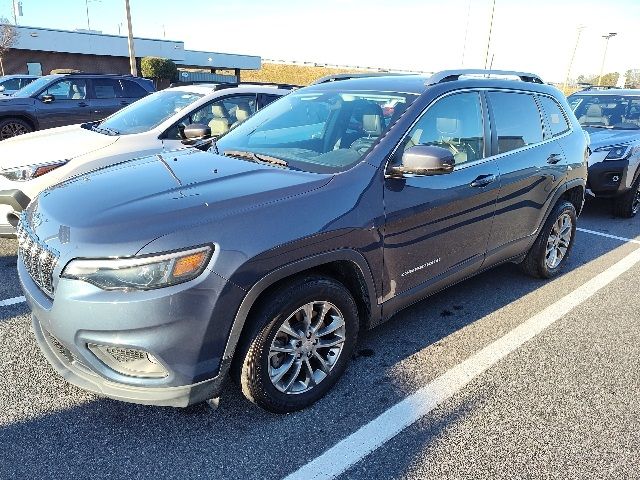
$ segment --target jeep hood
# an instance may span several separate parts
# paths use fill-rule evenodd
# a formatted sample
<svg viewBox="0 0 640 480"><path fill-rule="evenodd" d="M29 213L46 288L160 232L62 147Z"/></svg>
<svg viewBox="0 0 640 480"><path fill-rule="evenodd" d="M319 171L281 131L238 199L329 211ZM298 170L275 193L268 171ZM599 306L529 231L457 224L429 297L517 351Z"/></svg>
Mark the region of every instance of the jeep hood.
<svg viewBox="0 0 640 480"><path fill-rule="evenodd" d="M614 145L622 144L640 140L640 130L621 130L601 128L584 128L589 133L590 139L590 147L593 152L598 148Z"/></svg>
<svg viewBox="0 0 640 480"><path fill-rule="evenodd" d="M0 142L0 169L4 169L42 163L56 162L62 160L70 160L84 154L104 148L116 142L121 137L105 135L83 128L79 125L67 126L39 131L14 137Z"/></svg>
<svg viewBox="0 0 640 480"><path fill-rule="evenodd" d="M27 211L28 222L39 237L60 252L77 248L77 255L106 257L110 256L133 255L149 242L163 235L202 224L211 224L212 231L225 216L242 215L244 211L318 188L329 182L332 176L296 171L217 155L192 149L187 149L128 161L76 177L42 192L30 205Z"/></svg>

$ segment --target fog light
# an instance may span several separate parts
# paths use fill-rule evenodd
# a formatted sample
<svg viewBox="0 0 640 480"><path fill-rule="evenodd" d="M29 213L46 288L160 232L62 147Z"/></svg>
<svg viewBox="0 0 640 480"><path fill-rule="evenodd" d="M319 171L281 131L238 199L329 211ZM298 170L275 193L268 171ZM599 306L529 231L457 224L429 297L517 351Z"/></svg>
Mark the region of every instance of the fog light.
<svg viewBox="0 0 640 480"><path fill-rule="evenodd" d="M161 378L168 375L167 371L154 356L143 350L131 348L98 345L94 344L88 344L88 348L106 365L110 368L123 375L146 378Z"/></svg>

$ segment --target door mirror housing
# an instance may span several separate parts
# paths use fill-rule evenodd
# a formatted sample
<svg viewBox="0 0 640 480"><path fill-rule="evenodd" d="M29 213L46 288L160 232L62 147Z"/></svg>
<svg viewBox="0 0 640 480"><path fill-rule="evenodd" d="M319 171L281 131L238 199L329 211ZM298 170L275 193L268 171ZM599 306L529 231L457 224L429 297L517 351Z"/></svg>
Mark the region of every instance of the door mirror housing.
<svg viewBox="0 0 640 480"><path fill-rule="evenodd" d="M402 156L402 165L390 166L387 173L393 177L416 176L426 176L447 174L453 172L455 165L455 160L453 154L447 149L441 147L424 145L416 145L405 150Z"/></svg>
<svg viewBox="0 0 640 480"><path fill-rule="evenodd" d="M5 87L4 85L0 85L0 93L4 92L5 91Z"/></svg>
<svg viewBox="0 0 640 480"><path fill-rule="evenodd" d="M195 123L196 124L190 124L184 127L182 133L184 136L184 140L181 142L186 145L191 145L201 140L207 139L211 137L211 129L208 125Z"/></svg>
<svg viewBox="0 0 640 480"><path fill-rule="evenodd" d="M44 103L51 103L55 101L55 97L54 95L46 94L41 97L41 101Z"/></svg>

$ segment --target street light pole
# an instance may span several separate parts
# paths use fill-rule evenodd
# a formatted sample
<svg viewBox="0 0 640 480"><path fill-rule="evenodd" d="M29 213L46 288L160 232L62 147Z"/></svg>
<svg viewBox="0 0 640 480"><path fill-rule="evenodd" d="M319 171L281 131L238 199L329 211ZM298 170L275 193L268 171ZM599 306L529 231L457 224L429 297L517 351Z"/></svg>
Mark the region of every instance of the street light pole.
<svg viewBox="0 0 640 480"><path fill-rule="evenodd" d="M598 79L598 87L599 85L600 87L602 78L605 62L608 46L609 40L613 37L617 35L618 34L613 32L608 34L601 37L605 39L605 46L600 72Z"/></svg>
<svg viewBox="0 0 640 480"><path fill-rule="evenodd" d="M569 64L563 89L563 93L567 94L567 89L570 75L572 67L575 57L580 39L583 30L586 27L582 25L577 27L577 35L575 44L571 58Z"/></svg>
<svg viewBox="0 0 640 480"><path fill-rule="evenodd" d="M137 69L132 30L132 24L130 10L129 0L125 0L126 15L127 19L128 33L128 44L130 63L130 68L132 76L137 76Z"/></svg>

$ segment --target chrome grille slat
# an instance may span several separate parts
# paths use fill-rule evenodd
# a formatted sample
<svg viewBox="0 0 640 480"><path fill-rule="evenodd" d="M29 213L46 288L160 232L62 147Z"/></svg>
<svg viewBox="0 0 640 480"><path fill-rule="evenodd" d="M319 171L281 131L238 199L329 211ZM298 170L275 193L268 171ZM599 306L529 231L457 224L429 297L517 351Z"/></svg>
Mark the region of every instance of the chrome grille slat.
<svg viewBox="0 0 640 480"><path fill-rule="evenodd" d="M18 245L19 254L29 275L39 288L50 297L53 297L53 273L59 257L58 253L39 240L36 234L30 230L27 224L25 215L23 214L17 227Z"/></svg>

